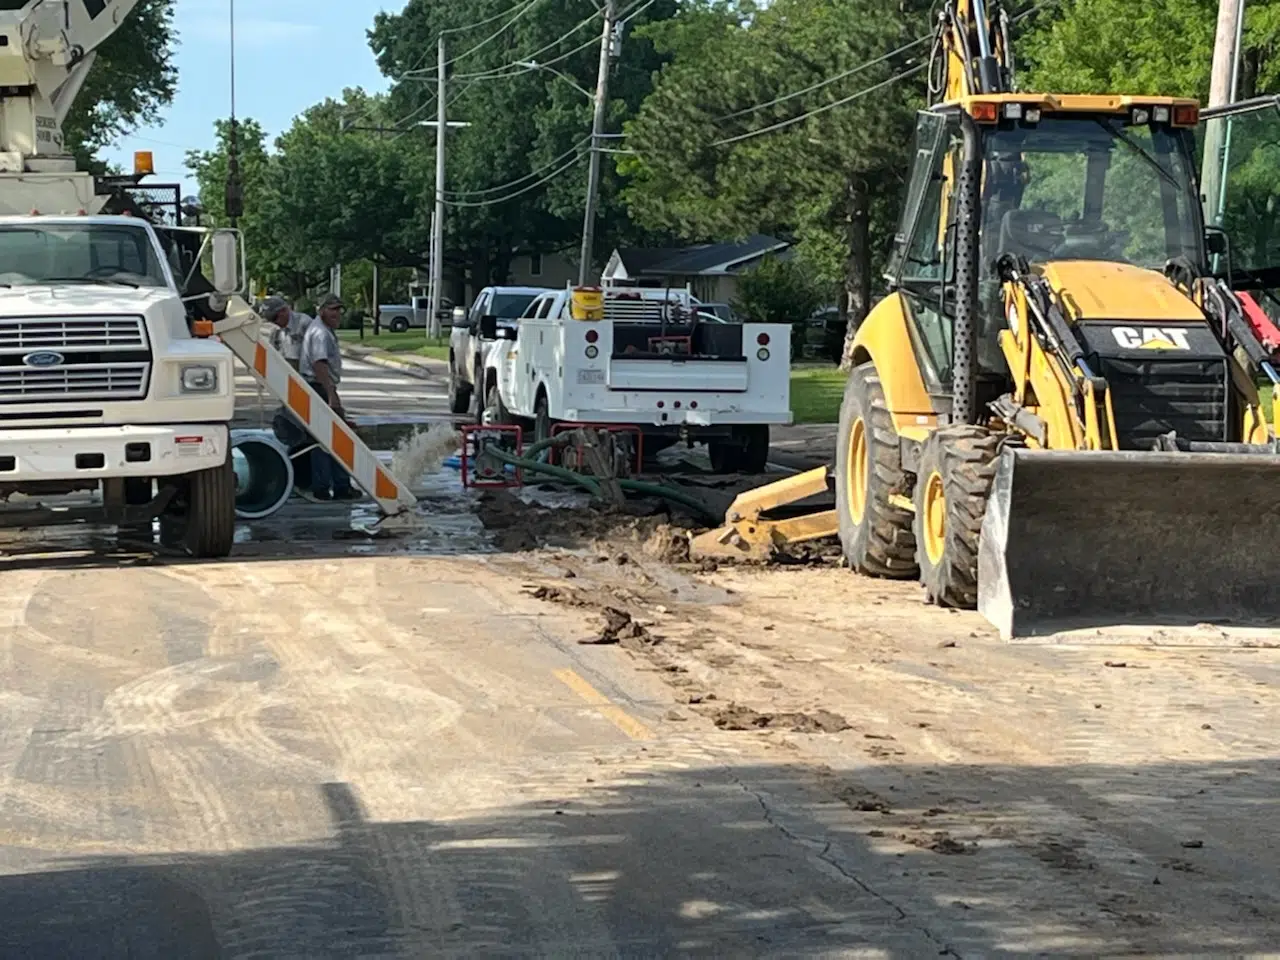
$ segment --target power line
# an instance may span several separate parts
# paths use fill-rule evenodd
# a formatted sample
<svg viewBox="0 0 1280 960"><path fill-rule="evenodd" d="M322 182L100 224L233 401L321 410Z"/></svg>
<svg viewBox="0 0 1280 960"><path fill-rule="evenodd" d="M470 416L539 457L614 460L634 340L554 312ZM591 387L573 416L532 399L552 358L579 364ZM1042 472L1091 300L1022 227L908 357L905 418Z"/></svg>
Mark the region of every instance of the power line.
<svg viewBox="0 0 1280 960"><path fill-rule="evenodd" d="M538 181L533 183L522 189L501 197L490 200L478 201L448 201L450 206L464 208L476 208L496 205L510 201L530 192L556 179L578 164L587 154L579 151L576 155L552 173Z"/></svg>
<svg viewBox="0 0 1280 960"><path fill-rule="evenodd" d="M455 75L454 79L488 80L493 79L506 79L527 74L532 71L527 67L521 67L522 63L537 62L538 68L554 66L601 42L601 38L597 36L591 37L576 47L545 62L537 61L538 56L556 47L574 33L593 22L601 15L597 13L572 28L558 39L534 52L517 60L492 69L473 74ZM657 0L634 0L630 8L621 15L619 23L627 23L639 16L654 4Z"/></svg>
<svg viewBox="0 0 1280 960"><path fill-rule="evenodd" d="M525 56L516 61L485 70L469 74L455 74L453 79L490 79L508 76L513 76L529 72L527 69L520 69L515 73L506 73L509 69L518 68L521 62L535 61L539 55L557 47L570 37L599 18L602 13L596 12L570 29L554 41ZM599 37L591 37L584 47L599 41Z"/></svg>
<svg viewBox="0 0 1280 960"><path fill-rule="evenodd" d="M456 197L481 196L493 193L500 193L519 186L529 180L537 177L556 166L570 156L577 153L590 141L592 137L586 136L567 151L543 166L513 181L493 187L475 190L453 191L447 191L448 195Z"/></svg>
<svg viewBox="0 0 1280 960"><path fill-rule="evenodd" d="M716 123L735 118L764 109L824 88L832 84L864 71L902 54L933 39L935 35L931 34L915 40L877 58L799 90L777 97L772 100L741 109L717 118Z"/></svg>
<svg viewBox="0 0 1280 960"><path fill-rule="evenodd" d="M462 27L443 28L438 36L451 34L468 32L491 24L531 5L538 0L521 0L515 5L487 18ZM436 43L434 39L426 48L425 52L415 61L413 66L404 72L400 79L418 72L422 65L435 50Z"/></svg>
<svg viewBox="0 0 1280 960"><path fill-rule="evenodd" d="M501 36L512 26L542 0L528 0L522 7L517 8L510 20L505 23L496 31L461 54L456 55L444 63L446 68L467 57L486 46Z"/></svg>
<svg viewBox="0 0 1280 960"><path fill-rule="evenodd" d="M926 69L929 64L921 63L881 82L850 95L797 116L747 133L715 141L711 146L726 146L784 129L823 113L855 101L869 95Z"/></svg>

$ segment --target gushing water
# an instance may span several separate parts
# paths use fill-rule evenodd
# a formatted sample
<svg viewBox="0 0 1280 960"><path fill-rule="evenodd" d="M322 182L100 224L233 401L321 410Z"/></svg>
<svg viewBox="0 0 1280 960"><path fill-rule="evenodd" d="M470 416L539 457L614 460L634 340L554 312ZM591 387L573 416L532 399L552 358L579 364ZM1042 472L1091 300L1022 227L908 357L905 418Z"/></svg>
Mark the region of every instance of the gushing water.
<svg viewBox="0 0 1280 960"><path fill-rule="evenodd" d="M425 430L418 430L401 440L394 451L390 467L392 474L411 489L419 488L425 476L439 472L445 460L460 450L461 438L450 423L433 423Z"/></svg>

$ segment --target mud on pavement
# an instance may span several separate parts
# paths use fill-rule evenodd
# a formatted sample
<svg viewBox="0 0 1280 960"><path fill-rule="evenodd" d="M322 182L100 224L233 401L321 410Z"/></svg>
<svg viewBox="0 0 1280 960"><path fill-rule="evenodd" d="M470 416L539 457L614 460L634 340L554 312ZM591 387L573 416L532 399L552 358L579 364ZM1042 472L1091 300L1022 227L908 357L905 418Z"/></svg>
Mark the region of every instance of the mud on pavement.
<svg viewBox="0 0 1280 960"><path fill-rule="evenodd" d="M1280 940L1280 859L1259 854L1280 842L1280 828L1256 812L1280 787L1272 732L1280 718L1280 654L1272 650L1005 646L976 614L927 606L916 585L862 578L815 552L818 562L760 567L691 564L686 549L691 522L648 504L621 511L560 511L521 504L505 495L487 497L480 514L509 551L487 562L519 579L527 597L579 618L580 640L603 658L625 658L664 679L671 697L667 718L731 732L748 748L807 770L821 795L853 816L868 844L901 861L903 880L932 890L940 907L979 923L1062 923L1058 933L1035 939L1072 956L1124 951L1197 952Z"/></svg>

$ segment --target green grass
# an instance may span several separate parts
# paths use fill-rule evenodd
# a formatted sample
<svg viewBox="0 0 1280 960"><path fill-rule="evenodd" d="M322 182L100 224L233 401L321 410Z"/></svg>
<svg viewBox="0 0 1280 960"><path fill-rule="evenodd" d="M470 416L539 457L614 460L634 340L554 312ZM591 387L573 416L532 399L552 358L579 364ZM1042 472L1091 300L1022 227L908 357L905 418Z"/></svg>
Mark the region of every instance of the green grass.
<svg viewBox="0 0 1280 960"><path fill-rule="evenodd" d="M436 338L427 337L423 331L412 330L401 333L385 333L375 336L367 328L363 340L358 330L341 329L339 333L340 340L394 354L412 353L421 356L444 361L448 361L449 349L449 340L447 336Z"/></svg>
<svg viewBox="0 0 1280 960"><path fill-rule="evenodd" d="M847 376L836 367L827 365L816 366L798 366L793 368L791 376L791 402L796 424L830 424L838 422Z"/></svg>

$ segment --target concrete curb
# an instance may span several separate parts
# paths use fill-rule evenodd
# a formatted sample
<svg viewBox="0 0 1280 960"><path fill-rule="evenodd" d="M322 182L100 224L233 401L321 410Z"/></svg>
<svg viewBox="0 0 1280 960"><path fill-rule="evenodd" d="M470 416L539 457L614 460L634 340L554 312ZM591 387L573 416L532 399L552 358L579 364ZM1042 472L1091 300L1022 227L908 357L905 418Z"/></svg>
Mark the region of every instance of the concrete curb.
<svg viewBox="0 0 1280 960"><path fill-rule="evenodd" d="M434 371L428 365L399 360L392 355L372 349L355 347L344 343L339 345L341 354L346 358L393 370L414 378L427 381L439 381L445 379L445 375Z"/></svg>

